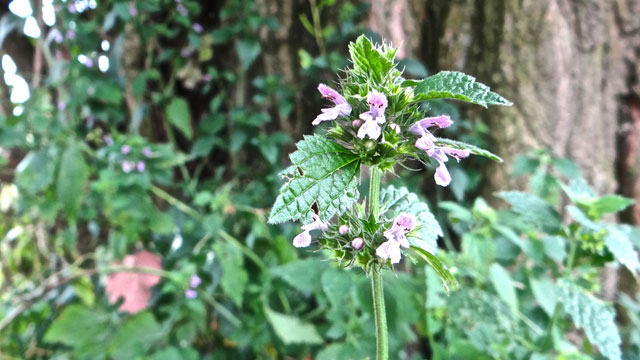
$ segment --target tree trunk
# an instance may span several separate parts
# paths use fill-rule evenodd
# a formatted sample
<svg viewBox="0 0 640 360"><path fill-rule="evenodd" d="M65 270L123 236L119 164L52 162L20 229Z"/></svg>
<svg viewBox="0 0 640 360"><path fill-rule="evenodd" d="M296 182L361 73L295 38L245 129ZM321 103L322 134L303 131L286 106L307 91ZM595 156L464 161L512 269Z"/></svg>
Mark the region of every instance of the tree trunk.
<svg viewBox="0 0 640 360"><path fill-rule="evenodd" d="M640 41L638 11L638 2L633 0L603 1L536 0L464 0L460 1L438 0L427 1L422 10L414 10L421 1L404 0L395 2L381 1L372 7L371 28L386 37L409 44L408 55L414 55L428 65L432 73L441 70L459 70L470 74L513 102L514 106L507 108L478 109L474 107L463 107L468 118L481 117L491 128L492 149L506 160L506 164L493 164L486 172L486 193L509 188L521 188L525 185L509 175L515 156L532 148L549 148L557 156L570 158L579 164L586 178L600 194L618 192L635 197L640 204L640 188L638 177L638 117L638 53ZM396 19L392 9L412 9ZM424 19L419 33L411 25ZM373 20L387 18L387 23ZM421 39L415 46L413 39ZM637 221L638 207L634 212Z"/></svg>

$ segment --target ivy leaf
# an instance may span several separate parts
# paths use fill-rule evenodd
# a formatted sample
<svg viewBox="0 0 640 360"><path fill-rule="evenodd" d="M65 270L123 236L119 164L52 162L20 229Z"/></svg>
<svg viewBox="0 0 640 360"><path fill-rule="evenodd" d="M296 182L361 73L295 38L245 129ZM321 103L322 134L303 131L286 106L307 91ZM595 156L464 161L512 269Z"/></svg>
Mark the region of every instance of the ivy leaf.
<svg viewBox="0 0 640 360"><path fill-rule="evenodd" d="M481 148L474 145L454 140L442 138L437 138L436 145L444 145L458 149L469 150L472 154L485 157L498 162L503 162L503 159L487 150Z"/></svg>
<svg viewBox="0 0 640 360"><path fill-rule="evenodd" d="M528 223L538 227L548 233L554 233L558 231L561 226L561 219L559 214L545 201L534 195L522 192L514 191L499 192L498 195L512 206L512 210L522 216L524 220Z"/></svg>
<svg viewBox="0 0 640 360"><path fill-rule="evenodd" d="M435 253L437 246L437 241L438 237L443 236L442 230L434 215L431 212L427 204L421 201L416 194L411 192L405 187L396 189L394 186L389 186L382 190L380 203L382 204L380 213L384 215L388 211L394 211L386 217L390 219L401 213L405 212L413 214L418 221L419 226L417 230L418 238L411 236L408 237L410 244L415 245L431 253Z"/></svg>
<svg viewBox="0 0 640 360"><path fill-rule="evenodd" d="M458 284L455 278L448 268L434 255L425 250L420 247L411 245L410 249L414 250L419 256L419 257L427 262L434 270L439 277L448 295L451 288L455 288Z"/></svg>
<svg viewBox="0 0 640 360"><path fill-rule="evenodd" d="M566 311L569 313L574 323L578 327L583 328L590 342L598 347L600 353L609 359L616 360L621 360L621 339L615 321L615 313L612 307L595 298L590 295L583 292L574 285L566 282L560 286L562 300Z"/></svg>
<svg viewBox="0 0 640 360"><path fill-rule="evenodd" d="M353 202L357 201L359 194L357 188L360 161L358 157L336 143L323 136L321 135L307 136L296 144L298 150L289 156L293 164L280 174L290 179L280 188L280 194L276 200L269 217L269 223L274 224L287 221L310 220L313 213L311 207L315 203L319 212L319 216L322 221L327 221L336 214L341 214L349 208Z"/></svg>
<svg viewBox="0 0 640 360"><path fill-rule="evenodd" d="M379 49L375 47L371 41L365 35L360 35L355 42L350 43L349 50L353 64L353 70L360 73L367 74L377 83L381 83L384 76L395 67L393 60L397 49L388 48L384 47Z"/></svg>
<svg viewBox="0 0 640 360"><path fill-rule="evenodd" d="M313 325L303 321L299 318L279 313L265 307L264 311L269 322L278 336L284 343L285 345L294 344L319 344L323 341Z"/></svg>
<svg viewBox="0 0 640 360"><path fill-rule="evenodd" d="M630 226L610 225L607 228L607 234L604 239L604 241L608 249L613 255L618 262L627 267L634 276L636 276L640 267L640 262L638 259L638 254L634 248L630 240L631 230Z"/></svg>
<svg viewBox="0 0 640 360"><path fill-rule="evenodd" d="M444 98L448 98L460 100L480 105L486 107L489 105L495 105L510 106L512 103L496 93L490 91L489 87L481 83L477 82L475 78L460 72L450 71L443 71L436 74L423 80L415 86L414 92L416 101L421 101ZM411 83L403 84L403 86L410 86Z"/></svg>

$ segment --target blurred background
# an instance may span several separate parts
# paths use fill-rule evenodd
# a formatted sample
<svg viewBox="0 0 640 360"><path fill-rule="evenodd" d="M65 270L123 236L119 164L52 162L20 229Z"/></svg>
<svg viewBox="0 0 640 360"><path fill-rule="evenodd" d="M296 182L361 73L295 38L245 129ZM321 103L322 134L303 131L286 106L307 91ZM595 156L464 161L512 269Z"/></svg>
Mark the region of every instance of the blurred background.
<svg viewBox="0 0 640 360"><path fill-rule="evenodd" d="M500 164L473 158L451 166L453 182L448 188L435 188L431 172L399 170L403 177L388 180L425 196L446 232L441 242L444 258L457 272L462 286L448 297L430 268L406 263L386 279L393 359L512 359L597 359L604 350L589 346L579 324L556 323L557 299L547 298L564 268L573 232L562 235L517 219L527 211L513 211L494 194L502 190L522 190L544 201L558 219L571 226L561 184L579 178L592 187L594 197L613 193L637 201L590 217L610 223L640 223L640 2L636 0L586 1L554 0L408 0L350 1L328 0L238 0L216 1L168 0L114 1L3 0L0 9L0 166L0 359L201 359L360 359L373 354L375 342L369 282L359 270L339 270L319 253L295 250L290 243L299 230L295 224L266 225L266 217L282 183L277 174L288 165L287 155L302 136L317 131L310 124L324 104L316 89L319 82L336 85L342 69L349 66L347 44L361 34L400 46L397 60L406 77L420 79L446 69L466 72L514 103L513 107L484 109L455 102L434 101L429 104L432 114L449 114L456 122L446 136L485 147L506 160ZM637 354L640 338L636 278L624 266L603 266L617 257L598 245L582 246L577 249L580 277L594 294L615 306L625 357ZM546 235L565 236L558 248ZM138 268L124 277L119 271L124 265ZM628 235L635 247L639 237Z"/></svg>

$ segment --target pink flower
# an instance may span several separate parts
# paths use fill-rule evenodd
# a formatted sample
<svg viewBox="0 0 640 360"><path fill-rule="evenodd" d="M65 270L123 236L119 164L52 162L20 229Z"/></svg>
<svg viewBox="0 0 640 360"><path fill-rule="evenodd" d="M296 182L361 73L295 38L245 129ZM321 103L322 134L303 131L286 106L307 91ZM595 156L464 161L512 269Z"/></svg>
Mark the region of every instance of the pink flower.
<svg viewBox="0 0 640 360"><path fill-rule="evenodd" d="M197 275L193 275L190 280L190 285L188 285L192 288L196 288L201 284L201 280Z"/></svg>
<svg viewBox="0 0 640 360"><path fill-rule="evenodd" d="M335 104L335 106L330 108L325 108L321 109L321 113L313 120L312 125L319 125L321 122L326 121L334 120L340 116L349 116L351 112L351 106L347 102L345 98L333 89L324 84L319 84L318 89L321 94L323 98L329 100Z"/></svg>
<svg viewBox="0 0 640 360"><path fill-rule="evenodd" d="M413 124L408 128L410 132L420 136L415 143L416 148L425 151L427 155L437 161L439 164L434 176L436 183L441 186L448 186L451 181L451 177L444 163L448 161L448 156L455 158L458 162L462 158L467 158L470 154L470 150L465 150L439 146L436 145L437 138L427 129L431 127L440 128L445 128L449 126L453 123L448 116L442 116L425 118Z"/></svg>
<svg viewBox="0 0 640 360"><path fill-rule="evenodd" d="M320 219L317 214L312 214L313 220L312 222L301 227L303 232L299 234L294 238L293 243L294 247L306 247L310 245L312 238L309 231L315 230L328 231L328 226L323 222Z"/></svg>
<svg viewBox="0 0 640 360"><path fill-rule="evenodd" d="M138 172L144 172L144 171L146 167L145 163L142 161L138 161L136 165L136 168Z"/></svg>
<svg viewBox="0 0 640 360"><path fill-rule="evenodd" d="M390 259L392 264L398 263L401 258L401 247L408 248L410 245L405 235L414 228L416 223L415 217L411 214L407 213L401 213L395 218L392 226L382 234L388 240L381 244L376 250L376 255L382 259Z"/></svg>
<svg viewBox="0 0 640 360"><path fill-rule="evenodd" d="M357 237L352 240L351 245L355 250L359 250L363 247L364 243L364 241L361 237Z"/></svg>
<svg viewBox="0 0 640 360"><path fill-rule="evenodd" d="M76 35L74 31L70 30L69 29L66 33L66 37L70 40L76 39L75 38Z"/></svg>
<svg viewBox="0 0 640 360"><path fill-rule="evenodd" d="M339 234L342 235L347 234L349 231L349 226L345 224L344 224L340 226L338 230Z"/></svg>
<svg viewBox="0 0 640 360"><path fill-rule="evenodd" d="M364 139L367 135L370 139L377 140L381 134L381 129L380 125L387 121L386 120L384 113L388 104L386 96L378 91L372 90L367 97L367 101L370 106L370 111L360 114L360 118L366 122L358 129L357 138Z"/></svg>
<svg viewBox="0 0 640 360"><path fill-rule="evenodd" d="M193 299L197 297L197 293L196 290L191 289L187 289L186 291L185 289L185 297L189 299Z"/></svg>
<svg viewBox="0 0 640 360"><path fill-rule="evenodd" d="M130 146L125 144L121 148L121 153L124 155L128 154L131 150L131 147Z"/></svg>
<svg viewBox="0 0 640 360"><path fill-rule="evenodd" d="M202 33L203 31L204 30L202 25L198 23L194 23L192 27L194 31L198 33Z"/></svg>
<svg viewBox="0 0 640 360"><path fill-rule="evenodd" d="M128 161L124 161L121 165L123 172L128 173L130 173L133 169L135 165L135 163Z"/></svg>
<svg viewBox="0 0 640 360"><path fill-rule="evenodd" d="M152 156L152 152L150 148L148 147L144 147L142 150L142 154L146 157L148 158Z"/></svg>

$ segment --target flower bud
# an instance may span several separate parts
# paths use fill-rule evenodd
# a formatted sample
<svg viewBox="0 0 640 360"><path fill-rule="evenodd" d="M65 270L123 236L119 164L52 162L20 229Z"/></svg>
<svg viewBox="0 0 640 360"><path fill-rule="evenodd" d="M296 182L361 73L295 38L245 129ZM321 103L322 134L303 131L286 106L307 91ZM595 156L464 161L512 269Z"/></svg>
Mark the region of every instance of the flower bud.
<svg viewBox="0 0 640 360"><path fill-rule="evenodd" d="M338 230L339 234L342 235L347 234L349 230L349 226L345 224L343 225L341 225Z"/></svg>
<svg viewBox="0 0 640 360"><path fill-rule="evenodd" d="M358 119L354 119L356 120L353 120L351 124L352 124L353 127L361 127L359 126L363 124L362 120Z"/></svg>
<svg viewBox="0 0 640 360"><path fill-rule="evenodd" d="M363 247L364 243L363 239L361 237L357 237L352 240L351 245L355 250L359 250Z"/></svg>
<svg viewBox="0 0 640 360"><path fill-rule="evenodd" d="M375 148L377 146L377 142L373 140L367 140L364 144L364 145L367 150L371 150Z"/></svg>

